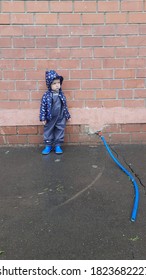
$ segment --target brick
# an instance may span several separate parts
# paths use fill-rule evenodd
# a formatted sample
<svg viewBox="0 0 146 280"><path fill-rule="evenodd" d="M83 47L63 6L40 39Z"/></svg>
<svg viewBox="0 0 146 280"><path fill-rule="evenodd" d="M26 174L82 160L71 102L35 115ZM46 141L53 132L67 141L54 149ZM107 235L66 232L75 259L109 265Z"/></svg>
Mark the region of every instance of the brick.
<svg viewBox="0 0 146 280"><path fill-rule="evenodd" d="M90 79L91 77L91 72L88 70L71 70L70 73L70 78L73 79Z"/></svg>
<svg viewBox="0 0 146 280"><path fill-rule="evenodd" d="M13 60L9 59L5 60L7 59L1 59L0 62L0 66L1 70L9 69L13 69Z"/></svg>
<svg viewBox="0 0 146 280"><path fill-rule="evenodd" d="M81 26L77 25L79 26L70 26L70 32L71 36L74 36L79 35L77 36L81 35L79 36L88 35L92 34L92 27L90 26ZM66 33L65 35L67 35Z"/></svg>
<svg viewBox="0 0 146 280"><path fill-rule="evenodd" d="M78 80L68 80L70 81L65 81L63 86L64 90L69 89L67 90L76 89L80 88L80 81Z"/></svg>
<svg viewBox="0 0 146 280"><path fill-rule="evenodd" d="M141 24L140 26L139 24L139 34L146 34L146 25L145 24Z"/></svg>
<svg viewBox="0 0 146 280"><path fill-rule="evenodd" d="M116 46L120 46L118 47L123 46L125 47L126 43L126 37L124 36L118 36L114 37L112 36L110 37L105 37L104 40L104 46L113 46L111 47Z"/></svg>
<svg viewBox="0 0 146 280"><path fill-rule="evenodd" d="M0 136L0 145L2 145L6 144L6 141L5 136Z"/></svg>
<svg viewBox="0 0 146 280"><path fill-rule="evenodd" d="M124 132L129 132L127 133L132 132L139 132L141 129L141 124L122 124L121 127L121 131Z"/></svg>
<svg viewBox="0 0 146 280"><path fill-rule="evenodd" d="M47 50L45 47L42 52L42 49L34 49L36 48L29 49L27 48L25 52L26 58L36 58L37 59L42 58L47 59L48 55L47 57Z"/></svg>
<svg viewBox="0 0 146 280"><path fill-rule="evenodd" d="M112 108L117 107L122 107L122 101L120 100L105 100L102 102L103 106L103 107L110 108L111 108L114 107Z"/></svg>
<svg viewBox="0 0 146 280"><path fill-rule="evenodd" d="M2 90L4 91L0 92L0 100L7 100L8 98L8 94L6 89L6 91Z"/></svg>
<svg viewBox="0 0 146 280"><path fill-rule="evenodd" d="M116 133L114 132L121 133L121 125L117 124L113 124L106 126L104 129L104 133L108 133L108 132L112 133L110 132L114 133L112 132Z"/></svg>
<svg viewBox="0 0 146 280"><path fill-rule="evenodd" d="M116 90L112 89L107 89L109 90L97 90L96 93L96 99L115 99L116 97Z"/></svg>
<svg viewBox="0 0 146 280"><path fill-rule="evenodd" d="M57 69L58 67L58 62L55 58L55 60L41 59L37 59L35 63L36 63L36 67L39 69L44 69L45 72L46 70L47 69ZM59 65L60 67L60 62Z"/></svg>
<svg viewBox="0 0 146 280"><path fill-rule="evenodd" d="M126 35L130 34L129 35L133 34L137 35L139 32L139 26L135 24L130 25L124 24L120 25L122 24L118 24L116 28L116 32L114 32L118 35Z"/></svg>
<svg viewBox="0 0 146 280"><path fill-rule="evenodd" d="M69 135L66 135L65 133L64 141L65 145L67 143L69 143Z"/></svg>
<svg viewBox="0 0 146 280"><path fill-rule="evenodd" d="M31 14L25 14L21 13L23 14L19 14L15 13L17 14L11 14L11 21L10 19L11 24L17 24L15 25L26 24L33 24L33 15Z"/></svg>
<svg viewBox="0 0 146 280"><path fill-rule="evenodd" d="M140 68L145 67L145 64L146 62L144 58L129 58L128 60L128 57L125 61L125 64L126 68Z"/></svg>
<svg viewBox="0 0 146 280"><path fill-rule="evenodd" d="M31 95L31 100L41 100L42 95L44 94L44 90L43 92L37 91L31 91L30 97Z"/></svg>
<svg viewBox="0 0 146 280"><path fill-rule="evenodd" d="M72 101L68 101L68 108L84 108L85 103L84 100L76 100Z"/></svg>
<svg viewBox="0 0 146 280"><path fill-rule="evenodd" d="M44 130L44 126L43 125L39 125L41 126L38 126L38 134L43 135ZM40 123L41 123L41 122L40 121Z"/></svg>
<svg viewBox="0 0 146 280"><path fill-rule="evenodd" d="M73 100L74 98L74 90L65 90L63 89L66 96L67 100ZM75 91L76 93L76 90Z"/></svg>
<svg viewBox="0 0 146 280"><path fill-rule="evenodd" d="M20 70L24 69L28 69L26 70L30 69L34 69L35 67L35 60L29 60L31 59L27 60L23 60L17 59L18 60L14 60L14 69L22 69Z"/></svg>
<svg viewBox="0 0 146 280"><path fill-rule="evenodd" d="M13 59L17 57L17 59L20 58L24 58L24 49L9 49L5 48L7 49L2 49L1 52L1 58L7 58L5 59L11 58Z"/></svg>
<svg viewBox="0 0 146 280"><path fill-rule="evenodd" d="M22 134L26 135L30 135L29 134L31 135L39 133L38 132L37 126L18 126L17 129L17 133L20 135L24 135Z"/></svg>
<svg viewBox="0 0 146 280"><path fill-rule="evenodd" d="M78 134L80 131L80 126L78 125L67 125L66 128L66 133L73 134Z"/></svg>
<svg viewBox="0 0 146 280"><path fill-rule="evenodd" d="M70 52L71 52L69 48L48 48L48 57L55 59L61 59L65 58L66 59L70 57L71 57Z"/></svg>
<svg viewBox="0 0 146 280"><path fill-rule="evenodd" d="M96 35L100 36L104 36L108 35L107 36L111 35L115 36L116 30L115 25L93 25L93 29L92 34L98 36Z"/></svg>
<svg viewBox="0 0 146 280"><path fill-rule="evenodd" d="M134 48L129 47L125 48L123 47L119 47L117 48L116 49L116 55L117 59L119 57L137 57L138 55L138 49L135 47L136 48L132 47Z"/></svg>
<svg viewBox="0 0 146 280"><path fill-rule="evenodd" d="M103 39L104 38L100 37L96 36L98 37L82 37L81 44L82 47L87 47L90 46L88 47L93 46L103 46Z"/></svg>
<svg viewBox="0 0 146 280"><path fill-rule="evenodd" d="M146 47L140 47L138 51L139 51L138 54L139 52L139 57L145 57L146 49Z"/></svg>
<svg viewBox="0 0 146 280"><path fill-rule="evenodd" d="M141 13L137 12L138 13L129 13L128 22L129 23L138 23L138 24L142 23L146 23L146 17L145 13Z"/></svg>
<svg viewBox="0 0 146 280"><path fill-rule="evenodd" d="M30 101L32 102L28 101L20 101L20 109L27 109L25 110L30 109L38 109L40 106L40 102L38 101Z"/></svg>
<svg viewBox="0 0 146 280"><path fill-rule="evenodd" d="M5 12L12 13L21 13L19 12L23 13L24 11L24 1L12 1L14 2L6 1L2 1L1 10L4 14Z"/></svg>
<svg viewBox="0 0 146 280"><path fill-rule="evenodd" d="M36 38L36 47L39 48L56 48L57 46L57 38Z"/></svg>
<svg viewBox="0 0 146 280"><path fill-rule="evenodd" d="M124 59L120 58L119 59L109 58L110 59L106 58L104 59L103 60L103 68L123 68L125 64L125 63Z"/></svg>
<svg viewBox="0 0 146 280"><path fill-rule="evenodd" d="M102 106L102 102L98 100L86 100L85 103L85 107L88 108L101 108Z"/></svg>
<svg viewBox="0 0 146 280"><path fill-rule="evenodd" d="M1 101L0 104L0 108L3 109L19 109L20 108L19 103L18 101Z"/></svg>
<svg viewBox="0 0 146 280"><path fill-rule="evenodd" d="M0 40L0 44L1 48L11 48L12 46L12 42L11 38L9 38L1 37Z"/></svg>
<svg viewBox="0 0 146 280"><path fill-rule="evenodd" d="M79 69L80 63L81 62L77 59L73 59L71 60L60 60L59 63L59 68L62 69L62 68L65 69Z"/></svg>
<svg viewBox="0 0 146 280"><path fill-rule="evenodd" d="M104 24L104 14L99 14L99 13L97 14L83 14L82 17L82 24L86 25L91 24Z"/></svg>
<svg viewBox="0 0 146 280"><path fill-rule="evenodd" d="M86 134L80 134L79 137L79 143L88 143L89 145L90 141L91 136Z"/></svg>
<svg viewBox="0 0 146 280"><path fill-rule="evenodd" d="M60 1L62 2L55 1L51 1L50 4L50 11L52 12L59 13L72 12L72 7L73 9L72 4L73 6L72 2L73 1Z"/></svg>
<svg viewBox="0 0 146 280"><path fill-rule="evenodd" d="M106 16L106 24L114 24L112 23L116 24L120 23L121 24L127 23L127 14L125 13L107 13Z"/></svg>
<svg viewBox="0 0 146 280"><path fill-rule="evenodd" d="M23 34L23 30L22 26L12 26L8 25L7 27L7 25L3 26L4 25L0 26L0 35L3 36L22 36Z"/></svg>
<svg viewBox="0 0 146 280"><path fill-rule="evenodd" d="M16 127L14 126L15 127L11 126L4 127L6 126L2 127L0 127L0 134L5 135L9 135L13 134L11 135L16 134Z"/></svg>
<svg viewBox="0 0 146 280"><path fill-rule="evenodd" d="M146 143L146 133L132 133L131 136L131 141L135 143L141 143L139 142L143 143Z"/></svg>
<svg viewBox="0 0 146 280"><path fill-rule="evenodd" d="M31 144L39 144L43 143L43 136L37 135L32 135L34 136L30 135L28 137L28 143Z"/></svg>
<svg viewBox="0 0 146 280"><path fill-rule="evenodd" d="M70 57L73 58L79 58L86 57L87 58L92 57L92 48L87 48L89 49L85 48L79 48L77 49L71 49L70 52Z"/></svg>
<svg viewBox="0 0 146 280"><path fill-rule="evenodd" d="M127 78L134 78L135 76L135 69L115 69L115 78L117 79L124 78L122 79Z"/></svg>
<svg viewBox="0 0 146 280"><path fill-rule="evenodd" d="M48 13L44 14L46 13L41 14L38 13L35 15L36 19L36 24L41 24L45 25L43 24L48 24L52 25L53 24L57 24L58 21L57 14L50 14Z"/></svg>
<svg viewBox="0 0 146 280"><path fill-rule="evenodd" d="M130 46L145 46L146 44L146 36L141 36L143 35L139 36L136 36L138 37L132 36L129 38L127 38L127 45Z"/></svg>
<svg viewBox="0 0 146 280"><path fill-rule="evenodd" d="M25 79L25 75L24 71L4 71L3 74L4 79L7 80L24 80Z"/></svg>
<svg viewBox="0 0 146 280"><path fill-rule="evenodd" d="M0 24L4 25L9 24L10 24L10 15L8 14L1 14L0 17Z"/></svg>
<svg viewBox="0 0 146 280"><path fill-rule="evenodd" d="M121 11L126 11L130 12L132 11L134 12L139 11L143 11L143 5L142 1L127 1L125 2L121 2Z"/></svg>
<svg viewBox="0 0 146 280"><path fill-rule="evenodd" d="M74 98L75 96L75 100L82 100L80 99L85 100L90 100L95 99L95 91L93 90L81 90L83 91L79 90L81 91L77 90L79 91L75 91Z"/></svg>
<svg viewBox="0 0 146 280"><path fill-rule="evenodd" d="M13 47L16 48L22 48L33 47L31 48L35 47L35 40L32 38L13 38Z"/></svg>
<svg viewBox="0 0 146 280"><path fill-rule="evenodd" d="M47 26L46 33L47 34L50 36L58 36L56 35L61 36L66 35L66 36L70 34L70 30L69 26L61 26L57 25L59 26Z"/></svg>
<svg viewBox="0 0 146 280"><path fill-rule="evenodd" d="M79 134L70 134L69 137L69 142L72 143L79 143Z"/></svg>
<svg viewBox="0 0 146 280"><path fill-rule="evenodd" d="M146 132L146 124L141 124L141 132Z"/></svg>
<svg viewBox="0 0 146 280"><path fill-rule="evenodd" d="M89 12L87 13L91 12L96 13L97 9L97 6L96 1L82 1L84 2L80 1L79 2L77 1L75 2L74 3L74 12L77 13L79 12L84 13Z"/></svg>
<svg viewBox="0 0 146 280"><path fill-rule="evenodd" d="M119 11L119 5L120 5L119 1L112 1L106 2L102 1L98 1L98 12L114 12Z"/></svg>
<svg viewBox="0 0 146 280"><path fill-rule="evenodd" d="M81 68L84 69L96 69L101 68L101 60L99 59L87 59L85 58L81 60Z"/></svg>
<svg viewBox="0 0 146 280"><path fill-rule="evenodd" d="M66 25L80 24L81 22L81 18L80 14L61 14L63 13L59 14L59 24L64 24L64 25L68 24Z"/></svg>
<svg viewBox="0 0 146 280"><path fill-rule="evenodd" d="M58 45L60 48L65 47L79 47L80 45L80 37L68 37L70 38L60 37L62 38L58 38Z"/></svg>
<svg viewBox="0 0 146 280"><path fill-rule="evenodd" d="M122 90L118 90L118 98L121 99L121 98L126 99L132 99L133 97L133 90L129 90L126 89Z"/></svg>
<svg viewBox="0 0 146 280"><path fill-rule="evenodd" d="M36 82L34 81L16 81L16 90L25 90L32 89L30 90L36 89Z"/></svg>
<svg viewBox="0 0 146 280"><path fill-rule="evenodd" d="M31 36L29 37L35 36L39 37L44 36L46 36L46 27L44 26L24 26L24 36L28 36L26 37Z"/></svg>
<svg viewBox="0 0 146 280"><path fill-rule="evenodd" d="M26 80L29 80L27 81L32 80L44 80L45 76L45 75L44 71L40 70L36 71L29 70L31 71L26 71Z"/></svg>
<svg viewBox="0 0 146 280"><path fill-rule="evenodd" d="M121 143L130 143L131 137L130 133L120 134L113 133L112 135L111 133L111 139L112 143L118 143L116 144Z"/></svg>
<svg viewBox="0 0 146 280"><path fill-rule="evenodd" d="M14 82L12 81L10 81L0 80L0 86L1 90L14 90L15 86Z"/></svg>
<svg viewBox="0 0 146 280"><path fill-rule="evenodd" d="M27 136L23 136L19 135L20 136L16 135L10 135L12 136L7 136L7 143L10 144L27 144L28 143Z"/></svg>
<svg viewBox="0 0 146 280"><path fill-rule="evenodd" d="M145 80L143 79L132 79L128 80L124 80L124 87L127 88L144 88L145 86Z"/></svg>
<svg viewBox="0 0 146 280"><path fill-rule="evenodd" d="M24 91L20 90L22 91L9 91L8 96L9 100L28 100L29 98L29 91Z"/></svg>
<svg viewBox="0 0 146 280"><path fill-rule="evenodd" d="M82 84L82 89L94 89L101 88L101 81L99 80L82 80L81 86Z"/></svg>
<svg viewBox="0 0 146 280"><path fill-rule="evenodd" d="M94 50L94 57L105 57L103 58L108 57L109 58L110 57L114 57L115 55L115 51L114 47L105 47L103 48L99 47L95 47Z"/></svg>
<svg viewBox="0 0 146 280"><path fill-rule="evenodd" d="M104 80L102 81L103 83L103 89L119 89L117 88L121 89L123 87L123 83L122 80Z"/></svg>
<svg viewBox="0 0 146 280"><path fill-rule="evenodd" d="M136 108L141 107L145 107L145 103L144 100L124 100L124 106L127 107Z"/></svg>
<svg viewBox="0 0 146 280"><path fill-rule="evenodd" d="M146 93L145 89L135 89L134 92L134 98L146 98Z"/></svg>
<svg viewBox="0 0 146 280"><path fill-rule="evenodd" d="M36 13L40 13L49 11L49 5L48 1L26 1L26 10L27 14L29 12L33 13L32 12Z"/></svg>
<svg viewBox="0 0 146 280"><path fill-rule="evenodd" d="M104 70L99 70L95 69L97 70L92 70L92 78L94 79L98 78L96 79L108 79L106 78L112 79L113 77L113 70L109 70L103 69Z"/></svg>

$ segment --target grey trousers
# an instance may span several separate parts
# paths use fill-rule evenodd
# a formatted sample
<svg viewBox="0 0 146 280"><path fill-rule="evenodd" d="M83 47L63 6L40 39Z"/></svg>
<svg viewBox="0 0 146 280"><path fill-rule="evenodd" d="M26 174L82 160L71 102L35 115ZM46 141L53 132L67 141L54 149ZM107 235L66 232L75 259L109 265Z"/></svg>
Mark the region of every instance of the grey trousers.
<svg viewBox="0 0 146 280"><path fill-rule="evenodd" d="M61 145L64 141L64 135L66 123L66 120L64 116L63 115L63 110L61 104L60 98L57 98L52 109L52 119L48 121L46 125L44 127L44 141L46 145L55 145L53 146Z"/></svg>

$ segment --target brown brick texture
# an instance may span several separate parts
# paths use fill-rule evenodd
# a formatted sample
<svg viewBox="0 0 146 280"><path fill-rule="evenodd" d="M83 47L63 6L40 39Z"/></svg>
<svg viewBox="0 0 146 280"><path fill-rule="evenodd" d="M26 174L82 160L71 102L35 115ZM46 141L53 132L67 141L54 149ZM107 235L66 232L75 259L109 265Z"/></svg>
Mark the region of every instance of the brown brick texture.
<svg viewBox="0 0 146 280"><path fill-rule="evenodd" d="M40 101L42 95L46 89L44 75L46 69L55 69L64 76L64 80L63 89L66 95L69 108L112 108L116 107L127 108L146 108L146 16L146 1L142 0L127 0L120 1L116 0L80 1L28 1L8 1L2 0L0 3L0 36L1 56L0 65L1 69L0 78L0 110L4 115L7 110L25 110L30 109L34 110L39 109ZM0 125L0 145L38 145L43 143L43 130L41 125L18 126L14 122L13 126ZM146 143L146 124L142 123L128 124L110 124L103 131L110 143ZM85 125L72 125L68 124L66 128L65 144L86 144L101 143L97 137L88 134L88 127Z"/></svg>

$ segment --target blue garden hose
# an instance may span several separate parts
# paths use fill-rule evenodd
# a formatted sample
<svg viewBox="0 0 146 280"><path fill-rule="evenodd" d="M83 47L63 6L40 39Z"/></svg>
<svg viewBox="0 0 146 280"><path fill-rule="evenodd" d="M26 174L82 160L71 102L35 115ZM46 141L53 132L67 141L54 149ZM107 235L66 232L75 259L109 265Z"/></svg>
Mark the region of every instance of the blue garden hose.
<svg viewBox="0 0 146 280"><path fill-rule="evenodd" d="M101 135L101 132L96 132L102 140L106 148L106 149L111 157L114 161L122 170L123 171L125 172L132 182L134 187L135 196L134 197L134 201L131 217L131 221L134 222L135 222L137 215L139 200L139 191L138 186L135 179L129 171L123 166L122 165L117 159L118 158L115 158L110 149L107 143L106 142L105 138Z"/></svg>

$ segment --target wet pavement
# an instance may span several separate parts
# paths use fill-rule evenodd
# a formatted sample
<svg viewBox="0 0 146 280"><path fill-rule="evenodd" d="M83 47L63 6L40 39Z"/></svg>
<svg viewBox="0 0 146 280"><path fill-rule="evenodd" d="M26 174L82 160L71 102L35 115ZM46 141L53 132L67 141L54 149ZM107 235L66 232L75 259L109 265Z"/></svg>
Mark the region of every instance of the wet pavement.
<svg viewBox="0 0 146 280"><path fill-rule="evenodd" d="M145 169L146 165L146 145L115 145L111 147L117 152L114 154L127 169L130 170L124 161L130 166L136 175L136 180L139 187L140 197L138 212L136 222L130 220L134 197L134 189L132 183L124 172L115 164L106 151L105 147L101 144L96 146L64 146L64 151L63 155L57 155L52 152L46 156L41 155L42 147L0 147L0 154L0 245L0 260L55 260L91 260L120 259L118 260L146 259L146 173Z"/></svg>

